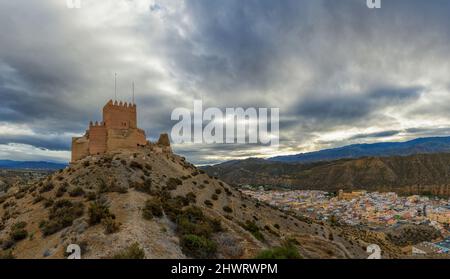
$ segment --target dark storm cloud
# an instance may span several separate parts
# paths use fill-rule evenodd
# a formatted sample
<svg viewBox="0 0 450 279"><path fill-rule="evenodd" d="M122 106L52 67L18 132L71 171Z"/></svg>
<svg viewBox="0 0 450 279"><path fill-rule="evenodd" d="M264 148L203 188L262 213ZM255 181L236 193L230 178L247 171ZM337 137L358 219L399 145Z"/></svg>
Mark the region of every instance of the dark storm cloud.
<svg viewBox="0 0 450 279"><path fill-rule="evenodd" d="M0 145L3 144L15 143L31 145L36 147L51 150L69 150L71 142L71 137L66 137L59 135L50 136L44 137L42 135L34 136L22 136L18 137L10 136L6 136L0 135Z"/></svg>
<svg viewBox="0 0 450 279"><path fill-rule="evenodd" d="M406 121L418 116L430 121L439 120L439 126L450 126L448 77L450 73L448 54L450 50L450 2L446 0L423 1L415 0L383 0L382 9L372 11L366 7L365 0L250 0L244 1L228 0L151 1L150 10L144 13L120 13L117 8L109 9L110 1L85 1L84 9L74 10L65 9L63 1L49 0L41 3L19 0L0 3L0 123L11 128L27 125L31 132L0 130L0 143L24 143L53 150L68 150L70 135L83 134L89 120L101 120L100 109L113 94L113 72L119 72L119 98L129 101L131 80L136 82L136 98L139 110L139 125L146 130L151 139L156 139L161 132L169 132L174 122L170 120L171 111L177 107L192 108L192 100L202 98L205 106L230 107L280 107L280 151L301 152L301 148L317 143L342 144L342 140L329 140L328 133L357 129L345 137L348 141L390 136L407 137L411 135L445 133L445 127L415 127L426 130L422 133L404 127ZM198 147L176 147L179 151L199 163L215 161L210 156L257 156L266 154L253 146L213 145ZM366 133L364 128L374 128L378 133Z"/></svg>
<svg viewBox="0 0 450 279"><path fill-rule="evenodd" d="M419 87L412 87L410 88L403 88L399 89L395 88L387 89L389 88L377 89L366 94L349 95L341 96L329 94L320 98L314 98L302 100L296 112L301 117L309 119L330 119L337 122L359 119L387 107L400 105L404 105L409 102L416 100L424 89Z"/></svg>
<svg viewBox="0 0 450 279"><path fill-rule="evenodd" d="M396 135L397 135L402 132L400 131L385 131L381 132L372 133L364 134L359 134L351 137L350 140L364 139L373 138L379 138L388 137Z"/></svg>

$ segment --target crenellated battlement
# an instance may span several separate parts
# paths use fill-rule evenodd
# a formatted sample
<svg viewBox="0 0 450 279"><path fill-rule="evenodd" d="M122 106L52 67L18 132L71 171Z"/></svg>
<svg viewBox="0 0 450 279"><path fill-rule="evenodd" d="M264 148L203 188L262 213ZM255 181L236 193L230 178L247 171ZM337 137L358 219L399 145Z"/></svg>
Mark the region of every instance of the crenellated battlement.
<svg viewBox="0 0 450 279"><path fill-rule="evenodd" d="M90 121L89 126L90 127L103 127L107 126L105 124L105 122L101 121L102 122L94 121L96 122Z"/></svg>
<svg viewBox="0 0 450 279"><path fill-rule="evenodd" d="M109 107L109 108L124 109L128 109L135 110L136 108L136 104L129 102L124 102L116 100L109 100L107 104L106 104L104 108Z"/></svg>

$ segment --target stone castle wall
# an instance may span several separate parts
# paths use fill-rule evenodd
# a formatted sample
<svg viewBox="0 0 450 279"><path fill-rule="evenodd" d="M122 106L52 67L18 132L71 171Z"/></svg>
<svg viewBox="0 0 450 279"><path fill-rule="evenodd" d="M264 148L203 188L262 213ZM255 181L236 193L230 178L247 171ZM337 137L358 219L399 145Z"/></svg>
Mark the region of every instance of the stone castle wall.
<svg viewBox="0 0 450 279"><path fill-rule="evenodd" d="M71 161L73 162L81 159L89 155L89 141L86 137L82 137L80 138L72 138L72 144Z"/></svg>
<svg viewBox="0 0 450 279"><path fill-rule="evenodd" d="M89 130L89 154L102 154L106 152L107 150L107 131L106 127L103 122L99 124L97 123L93 124L95 125L90 125Z"/></svg>
<svg viewBox="0 0 450 279"><path fill-rule="evenodd" d="M136 105L114 101L110 100L103 108L103 122L90 123L89 127L84 136L72 138L72 162L79 160L90 155L97 155L122 149L136 149L140 146L144 146L148 144L146 137L145 132L137 127L137 116Z"/></svg>

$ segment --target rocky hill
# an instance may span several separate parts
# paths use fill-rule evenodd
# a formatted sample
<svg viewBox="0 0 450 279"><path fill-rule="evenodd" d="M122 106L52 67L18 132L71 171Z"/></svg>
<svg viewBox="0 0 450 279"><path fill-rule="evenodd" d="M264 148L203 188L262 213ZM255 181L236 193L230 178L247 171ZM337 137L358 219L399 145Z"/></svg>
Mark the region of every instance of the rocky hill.
<svg viewBox="0 0 450 279"><path fill-rule="evenodd" d="M401 194L414 194L450 196L450 153L428 154L406 156L382 157L372 157L356 159L345 159L329 162L320 162L308 164L293 164L256 159L229 162L204 168L207 173L219 177L228 183L241 184L286 186L298 189L309 189L331 191L342 189L346 190L363 189L370 191L394 191Z"/></svg>
<svg viewBox="0 0 450 279"><path fill-rule="evenodd" d="M78 244L82 250L82 258L242 258L269 257L287 250L292 257L311 258L366 258L365 249L368 243L343 233L341 229L318 223L271 207L244 196L237 190L220 180L209 176L179 156L147 146L136 152L121 152L87 157L59 171L32 185L17 185L10 188L6 194L0 197L0 258L63 258L67 256L65 252L69 244Z"/></svg>

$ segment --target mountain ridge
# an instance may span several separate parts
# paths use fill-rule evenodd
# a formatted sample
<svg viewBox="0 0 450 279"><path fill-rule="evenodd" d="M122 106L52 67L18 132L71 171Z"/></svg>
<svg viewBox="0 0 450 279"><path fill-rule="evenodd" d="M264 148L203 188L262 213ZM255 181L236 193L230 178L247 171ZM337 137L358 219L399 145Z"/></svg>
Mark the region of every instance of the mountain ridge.
<svg viewBox="0 0 450 279"><path fill-rule="evenodd" d="M438 153L434 154L419 154L407 156L375 157L366 157L355 159L345 159L308 163L291 163L261 160L244 160L230 166L226 164L211 166L203 169L209 174L217 176L226 182L238 185L247 184L261 186L289 187L295 189L313 190L336 191L342 189L350 191L355 190L379 191L383 192L390 191L408 195L413 194L444 196L450 196L450 153Z"/></svg>
<svg viewBox="0 0 450 279"><path fill-rule="evenodd" d="M401 142L384 142L346 145L341 147L334 148L305 153L301 153L293 155L279 156L268 158L267 160L271 161L295 163L308 163L322 161L332 161L340 159L355 159L365 157L378 157L401 156L406 156L418 154L429 154L450 152L450 137L433 137L417 138L409 141Z"/></svg>
<svg viewBox="0 0 450 279"><path fill-rule="evenodd" d="M55 170L62 169L68 166L66 165L68 164L54 162L44 161L25 161L5 160L0 160L0 169L28 169L49 170Z"/></svg>

